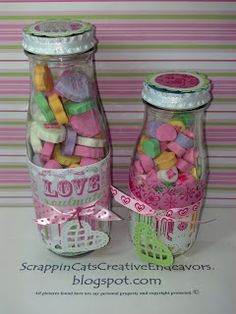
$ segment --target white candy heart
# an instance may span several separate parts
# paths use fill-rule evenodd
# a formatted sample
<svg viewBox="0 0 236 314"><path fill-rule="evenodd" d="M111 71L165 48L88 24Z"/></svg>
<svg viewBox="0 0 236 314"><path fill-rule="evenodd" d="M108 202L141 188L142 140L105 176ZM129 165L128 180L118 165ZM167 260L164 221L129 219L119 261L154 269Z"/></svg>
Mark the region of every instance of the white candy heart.
<svg viewBox="0 0 236 314"><path fill-rule="evenodd" d="M158 180L159 178L162 182L175 183L178 178L178 171L176 167L173 167L167 170L159 170L157 173L157 174Z"/></svg>

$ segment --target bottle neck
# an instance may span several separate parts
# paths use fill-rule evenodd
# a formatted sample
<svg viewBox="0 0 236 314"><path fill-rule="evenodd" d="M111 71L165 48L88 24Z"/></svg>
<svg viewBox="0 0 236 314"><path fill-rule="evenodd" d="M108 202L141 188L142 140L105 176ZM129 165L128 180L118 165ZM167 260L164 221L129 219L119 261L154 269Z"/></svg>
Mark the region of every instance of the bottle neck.
<svg viewBox="0 0 236 314"><path fill-rule="evenodd" d="M206 105L200 107L192 110L181 110L183 111L177 110L166 110L152 105L144 101L145 107L145 121L147 122L149 121L159 119L157 120L167 121L181 115L186 114L194 121L196 120L200 123L201 120L203 120L204 114L205 108L206 110Z"/></svg>
<svg viewBox="0 0 236 314"><path fill-rule="evenodd" d="M73 54L63 55L39 55L31 53L27 51L24 51L27 56L28 57L30 62L34 63L41 62L55 62L55 63L59 62L63 63L61 62L88 62L92 60L93 60L95 49L91 49L87 51L86 52Z"/></svg>

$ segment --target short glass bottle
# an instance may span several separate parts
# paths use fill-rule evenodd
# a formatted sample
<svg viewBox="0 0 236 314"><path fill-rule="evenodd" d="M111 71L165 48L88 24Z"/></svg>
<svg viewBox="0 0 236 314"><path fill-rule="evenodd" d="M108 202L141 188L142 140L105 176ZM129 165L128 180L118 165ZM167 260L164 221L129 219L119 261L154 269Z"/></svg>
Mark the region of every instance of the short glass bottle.
<svg viewBox="0 0 236 314"><path fill-rule="evenodd" d="M60 255L71 256L83 254L100 248L106 245L109 241L110 222L100 213L103 208L110 210L110 148L107 125L98 93L95 75L94 58L96 43L94 28L91 24L75 20L52 20L38 22L23 28L23 46L30 63L30 96L27 119L27 153L32 184L32 188L37 224L43 240L47 248Z"/></svg>
<svg viewBox="0 0 236 314"><path fill-rule="evenodd" d="M207 180L207 156L204 135L204 111L211 98L210 89L210 83L204 74L189 72L161 72L147 77L144 83L142 94L145 106L145 116L143 126L135 148L130 168L130 174L129 185L130 195L157 210L157 216L150 217L131 211L129 227L131 238L136 248L137 254L145 260L157 264L165 264L162 259L159 246L154 243L158 241L162 244L175 256L185 253L193 244L196 239ZM174 259L169 259L171 264Z"/></svg>

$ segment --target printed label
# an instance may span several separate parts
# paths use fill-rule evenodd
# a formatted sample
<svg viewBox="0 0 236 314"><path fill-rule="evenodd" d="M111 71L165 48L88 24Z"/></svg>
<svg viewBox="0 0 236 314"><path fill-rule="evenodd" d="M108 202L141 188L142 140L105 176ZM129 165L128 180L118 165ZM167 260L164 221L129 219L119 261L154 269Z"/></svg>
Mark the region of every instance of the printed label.
<svg viewBox="0 0 236 314"><path fill-rule="evenodd" d="M49 169L41 168L29 162L30 173L32 182L33 195L43 204L60 208L68 208L85 204L96 201L104 196L110 188L110 153L105 159L95 164L88 166L76 168L60 169Z"/></svg>

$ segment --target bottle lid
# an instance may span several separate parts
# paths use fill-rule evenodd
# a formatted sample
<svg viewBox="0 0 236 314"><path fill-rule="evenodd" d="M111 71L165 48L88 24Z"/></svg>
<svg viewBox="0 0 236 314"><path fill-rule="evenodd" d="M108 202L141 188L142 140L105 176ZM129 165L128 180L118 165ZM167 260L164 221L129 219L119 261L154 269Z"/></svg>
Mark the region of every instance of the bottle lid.
<svg viewBox="0 0 236 314"><path fill-rule="evenodd" d="M210 82L204 74L193 72L160 72L155 74L149 75L145 80L143 86L142 94L142 98L147 102L155 106L163 109L174 110L189 110L197 108L206 104L211 100L211 94L210 92L211 86Z"/></svg>
<svg viewBox="0 0 236 314"><path fill-rule="evenodd" d="M25 27L23 30L23 48L27 51L35 54L46 55L67 55L77 53L82 53L92 48L96 45L96 41L94 33L94 27L92 24L88 23L78 20L48 20L44 21L39 21L35 23Z"/></svg>

